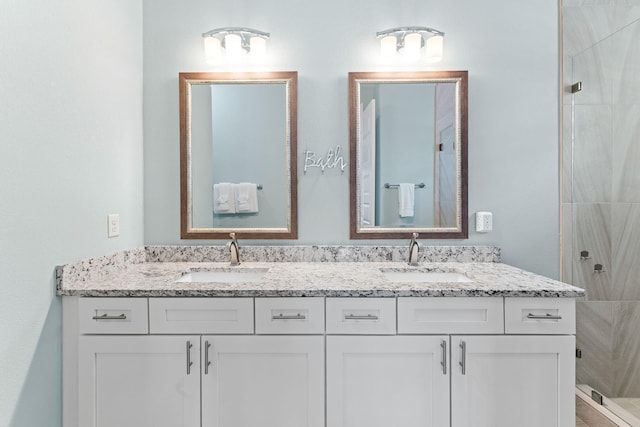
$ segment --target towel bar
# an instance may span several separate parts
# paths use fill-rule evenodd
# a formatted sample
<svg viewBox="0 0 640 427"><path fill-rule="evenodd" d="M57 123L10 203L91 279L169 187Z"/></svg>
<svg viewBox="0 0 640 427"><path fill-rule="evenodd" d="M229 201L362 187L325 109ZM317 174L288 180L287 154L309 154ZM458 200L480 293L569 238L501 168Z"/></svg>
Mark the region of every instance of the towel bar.
<svg viewBox="0 0 640 427"><path fill-rule="evenodd" d="M393 184L385 183L384 186L384 188L389 189L399 188L399 184ZM426 187L425 183L417 183L419 184L415 184L415 188L424 188Z"/></svg>

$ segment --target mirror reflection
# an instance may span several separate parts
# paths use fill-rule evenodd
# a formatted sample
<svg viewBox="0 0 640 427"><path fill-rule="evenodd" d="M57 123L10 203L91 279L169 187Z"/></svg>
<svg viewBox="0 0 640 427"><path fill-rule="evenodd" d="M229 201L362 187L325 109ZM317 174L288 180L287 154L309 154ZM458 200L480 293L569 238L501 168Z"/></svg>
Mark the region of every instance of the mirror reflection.
<svg viewBox="0 0 640 427"><path fill-rule="evenodd" d="M350 73L351 152L356 161L352 163L351 198L351 238L406 238L410 233L420 232L422 237L443 238L466 238L466 72L416 72L412 73Z"/></svg>
<svg viewBox="0 0 640 427"><path fill-rule="evenodd" d="M296 73L248 73L240 75L231 73L181 73L181 113L182 233L182 238L228 238L229 232L236 232L240 238L296 238L297 233L295 185L296 146L295 141L295 86Z"/></svg>

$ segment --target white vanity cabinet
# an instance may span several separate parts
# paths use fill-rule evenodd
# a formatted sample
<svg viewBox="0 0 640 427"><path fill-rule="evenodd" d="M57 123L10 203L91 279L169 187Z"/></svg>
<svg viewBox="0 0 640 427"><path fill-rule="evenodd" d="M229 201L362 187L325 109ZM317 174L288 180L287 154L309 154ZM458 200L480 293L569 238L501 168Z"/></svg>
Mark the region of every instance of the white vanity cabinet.
<svg viewBox="0 0 640 427"><path fill-rule="evenodd" d="M571 336L452 336L451 402L452 406L451 427L563 427L575 426L574 377L574 363L575 339Z"/></svg>
<svg viewBox="0 0 640 427"><path fill-rule="evenodd" d="M370 426L418 427L437 426L468 427L563 427L575 425L574 384L575 313L573 299L512 298L397 298L397 336L327 336L327 425L333 427ZM349 305L367 304L376 305L375 299L355 299ZM327 298L327 317L335 302ZM350 326L342 334L360 334ZM505 334L505 328L514 332L510 335Z"/></svg>
<svg viewBox="0 0 640 427"><path fill-rule="evenodd" d="M449 425L449 376L447 370L449 336L327 336L327 426L336 427L364 426L369 427L440 427Z"/></svg>
<svg viewBox="0 0 640 427"><path fill-rule="evenodd" d="M88 427L200 427L200 391L199 336L82 336L79 340L78 367L78 400L79 426ZM192 365L187 369L188 351L191 356Z"/></svg>
<svg viewBox="0 0 640 427"><path fill-rule="evenodd" d="M562 427L575 425L575 396L573 391L575 382L575 301L570 298L504 298L505 335L455 335L451 337L451 359L452 427L538 427Z"/></svg>
<svg viewBox="0 0 640 427"><path fill-rule="evenodd" d="M283 427L324 427L324 338L320 336L290 336L286 337L230 336L89 336L80 338L79 355L79 425L101 427L225 427L248 426Z"/></svg>
<svg viewBox="0 0 640 427"><path fill-rule="evenodd" d="M255 298L255 330L257 335L206 335L201 337L202 383L202 427L264 426L269 427L324 427L325 402L324 321L324 298Z"/></svg>
<svg viewBox="0 0 640 427"><path fill-rule="evenodd" d="M187 298L63 298L64 343L64 427L388 427L566 427L575 425L574 390L575 307L573 298L430 297Z"/></svg>
<svg viewBox="0 0 640 427"><path fill-rule="evenodd" d="M254 320L254 298L65 298L65 387L64 427L231 427L250 426L273 427L325 427L324 298L255 299L260 315ZM254 335L254 324L256 328L270 335Z"/></svg>
<svg viewBox="0 0 640 427"><path fill-rule="evenodd" d="M264 426L269 427L324 427L324 336L202 336L203 373L202 378L202 427Z"/></svg>
<svg viewBox="0 0 640 427"><path fill-rule="evenodd" d="M369 427L410 427L437 427L449 425L449 413L448 336L397 336L396 298L327 298L327 340L326 344L327 386L327 426L336 427L364 426Z"/></svg>
<svg viewBox="0 0 640 427"><path fill-rule="evenodd" d="M333 427L368 426L425 427L429 426L476 427L562 427L575 425L573 393L573 356L575 341L571 336L395 336L391 337L327 336L327 425ZM443 360L451 362L445 375ZM450 351L442 344L450 342L452 346Z"/></svg>

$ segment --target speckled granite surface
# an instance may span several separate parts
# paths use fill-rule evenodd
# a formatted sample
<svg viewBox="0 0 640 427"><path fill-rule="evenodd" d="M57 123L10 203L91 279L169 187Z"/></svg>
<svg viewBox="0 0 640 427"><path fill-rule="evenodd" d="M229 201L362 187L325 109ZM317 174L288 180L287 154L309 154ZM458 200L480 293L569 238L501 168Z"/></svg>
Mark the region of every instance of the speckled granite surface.
<svg viewBox="0 0 640 427"><path fill-rule="evenodd" d="M64 281L65 284L83 282L89 282L96 279L118 273L131 266L137 264L145 263L148 257L145 248L135 248L133 249L114 253L99 257L90 258L61 266L56 266L56 287L59 293Z"/></svg>
<svg viewBox="0 0 640 427"><path fill-rule="evenodd" d="M394 246L264 246L245 246L241 245L241 256L243 261L266 262L364 262L387 261L402 261L406 259L408 245ZM225 261L230 258L224 246L146 246L147 262L208 262ZM419 255L419 261L432 262L500 262L500 248L493 246L422 246Z"/></svg>
<svg viewBox="0 0 640 427"><path fill-rule="evenodd" d="M486 248L460 254L458 249L452 250L447 262L421 262L419 267L411 267L401 260L406 254L406 247L371 247L361 251L361 247L323 247L293 247L301 251L298 256L301 262L290 262L288 258L293 252L284 249L289 247L274 247L261 249L266 262L249 261L252 247L242 247L243 263L237 267L230 267L228 262L199 262L201 256L219 251L218 257L226 256L221 247L147 247L145 259L137 248L131 255L117 254L58 267L57 291L59 295L100 296L199 296L222 297L245 296L261 297L292 296L364 297L423 296L479 296L536 297L577 297L585 295L581 289L550 279L496 262L454 262L480 256L484 260L490 258L499 260L499 249ZM239 283L203 283L175 282L189 271L216 270L249 271L253 269L268 269L263 279L257 282ZM465 275L474 281L465 283L410 283L390 282L381 270L395 269L422 272L455 272ZM443 247L433 252L441 254L454 247ZM358 259L365 256L365 262Z"/></svg>

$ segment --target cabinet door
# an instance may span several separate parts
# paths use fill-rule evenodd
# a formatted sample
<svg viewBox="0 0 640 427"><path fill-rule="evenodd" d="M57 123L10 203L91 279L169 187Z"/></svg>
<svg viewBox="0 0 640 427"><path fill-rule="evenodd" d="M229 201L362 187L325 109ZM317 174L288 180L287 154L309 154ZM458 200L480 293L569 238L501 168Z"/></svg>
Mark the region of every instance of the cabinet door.
<svg viewBox="0 0 640 427"><path fill-rule="evenodd" d="M199 336L84 336L79 338L79 425L85 427L196 427L200 425L200 387ZM192 364L187 371L188 357ZM192 345L188 356L188 345Z"/></svg>
<svg viewBox="0 0 640 427"><path fill-rule="evenodd" d="M440 427L449 425L449 411L448 336L327 336L327 427Z"/></svg>
<svg viewBox="0 0 640 427"><path fill-rule="evenodd" d="M453 336L451 353L452 363L452 427L560 427L575 426L574 379L574 359L575 338L571 336Z"/></svg>
<svg viewBox="0 0 640 427"><path fill-rule="evenodd" d="M202 427L324 427L324 336L202 336L203 375L202 380Z"/></svg>

